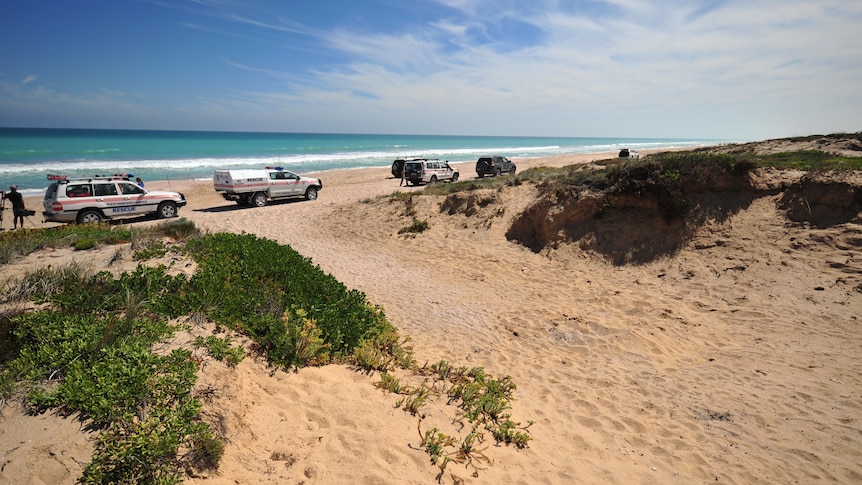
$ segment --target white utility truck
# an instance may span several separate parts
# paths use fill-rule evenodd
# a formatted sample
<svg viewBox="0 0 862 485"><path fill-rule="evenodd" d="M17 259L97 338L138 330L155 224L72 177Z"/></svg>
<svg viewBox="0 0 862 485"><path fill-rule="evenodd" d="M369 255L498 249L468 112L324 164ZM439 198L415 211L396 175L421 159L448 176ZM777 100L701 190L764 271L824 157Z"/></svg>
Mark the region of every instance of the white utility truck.
<svg viewBox="0 0 862 485"><path fill-rule="evenodd" d="M264 207L269 200L275 200L302 197L308 200L315 200L322 187L321 179L302 177L281 167L266 167L261 170L256 169L216 170L213 177L214 189L218 192L227 200L235 201L241 205Z"/></svg>

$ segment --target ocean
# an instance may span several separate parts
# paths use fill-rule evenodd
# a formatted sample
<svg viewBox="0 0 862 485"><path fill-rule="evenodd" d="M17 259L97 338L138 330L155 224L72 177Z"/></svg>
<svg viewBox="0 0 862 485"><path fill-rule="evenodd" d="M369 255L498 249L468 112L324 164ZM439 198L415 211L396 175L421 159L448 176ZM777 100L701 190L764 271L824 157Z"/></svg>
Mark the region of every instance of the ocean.
<svg viewBox="0 0 862 485"><path fill-rule="evenodd" d="M623 146L636 150L705 146L731 142L727 140L655 138L624 138L481 136L393 135L176 131L69 129L0 128L0 187L6 189L14 183L25 196L42 195L48 184L47 174L60 174L79 177L119 173L133 174L145 180L172 180L211 179L214 169L279 167L300 173L370 167L390 167L394 159L408 157L435 158L452 162L474 161L480 156L493 154L516 158L533 158L573 153L591 153L617 150Z"/></svg>

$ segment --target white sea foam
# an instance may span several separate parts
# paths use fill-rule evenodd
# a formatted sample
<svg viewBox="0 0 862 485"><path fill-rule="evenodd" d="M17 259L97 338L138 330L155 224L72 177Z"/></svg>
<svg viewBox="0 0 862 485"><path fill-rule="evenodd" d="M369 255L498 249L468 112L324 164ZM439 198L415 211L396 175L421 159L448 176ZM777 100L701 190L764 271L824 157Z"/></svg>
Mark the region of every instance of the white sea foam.
<svg viewBox="0 0 862 485"><path fill-rule="evenodd" d="M131 173L142 176L146 180L209 179L213 170L232 168L261 168L265 166L282 166L292 171L303 172L370 167L388 167L394 159L410 157L436 158L456 162L474 161L478 157L488 155L502 155L511 158L534 158L572 153L596 153L616 151L623 147L635 149L685 148L708 145L717 143L696 140L674 141L626 139L621 138L587 145L575 145L551 144L540 146L508 146L412 149L405 144L391 144L388 149L323 153L307 153L265 156L193 157L169 159L144 159L136 160L79 158L63 160L0 164L0 182L18 184L26 194L32 191L37 194L43 192L48 183L46 174L62 174L72 176L87 176L117 173ZM100 156L114 150L102 149Z"/></svg>

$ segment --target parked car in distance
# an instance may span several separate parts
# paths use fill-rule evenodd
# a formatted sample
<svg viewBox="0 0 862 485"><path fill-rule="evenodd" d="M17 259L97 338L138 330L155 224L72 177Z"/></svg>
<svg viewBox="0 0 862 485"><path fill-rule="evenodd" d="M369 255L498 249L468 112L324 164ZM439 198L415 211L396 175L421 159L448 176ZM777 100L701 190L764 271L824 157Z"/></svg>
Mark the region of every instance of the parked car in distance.
<svg viewBox="0 0 862 485"><path fill-rule="evenodd" d="M426 184L431 184L442 181L457 181L459 177L459 172L451 167L447 161L442 161L435 159L415 159L404 162L404 180L413 185Z"/></svg>
<svg viewBox="0 0 862 485"><path fill-rule="evenodd" d="M185 206L187 202L183 194L165 191L149 191L137 185L130 174L74 178L64 175L55 175L49 174L47 178L51 181L43 199L44 217L46 221L59 222L98 223L105 219L153 214L160 218L169 218L178 216L178 208Z"/></svg>
<svg viewBox="0 0 862 485"><path fill-rule="evenodd" d="M476 164L476 172L479 178L483 178L486 175L497 176L506 173L514 174L516 170L516 165L507 158L500 156L488 156L479 158Z"/></svg>
<svg viewBox="0 0 862 485"><path fill-rule="evenodd" d="M633 150L631 150L627 148L622 148L618 154L618 158L622 158L639 159L639 153Z"/></svg>
<svg viewBox="0 0 862 485"><path fill-rule="evenodd" d="M424 161L429 159L424 158L420 157L407 157L403 158L396 159L393 163L391 167L391 172L394 178L402 178L404 166L407 162L413 161L418 162Z"/></svg>

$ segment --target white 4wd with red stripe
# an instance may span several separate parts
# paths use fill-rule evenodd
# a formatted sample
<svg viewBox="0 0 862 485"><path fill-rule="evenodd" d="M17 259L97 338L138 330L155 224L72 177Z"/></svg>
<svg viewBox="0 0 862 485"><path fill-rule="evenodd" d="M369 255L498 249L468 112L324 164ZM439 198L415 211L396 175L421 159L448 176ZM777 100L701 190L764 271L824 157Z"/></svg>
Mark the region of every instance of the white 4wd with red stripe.
<svg viewBox="0 0 862 485"><path fill-rule="evenodd" d="M215 170L213 177L214 189L222 195L224 199L236 202L240 205L262 207L266 205L269 200L276 200L303 197L308 200L316 200L323 185L321 179L300 176L281 167L268 167L262 170L248 169L241 169Z"/></svg>
<svg viewBox="0 0 862 485"><path fill-rule="evenodd" d="M53 181L46 191L43 202L44 210L43 215L46 221L88 223L121 217L155 214L160 218L177 217L178 208L186 205L185 197L181 193L162 191L148 191L132 182L127 175L119 174L111 176L97 176L86 178L70 178L66 176L49 175L48 179Z"/></svg>

